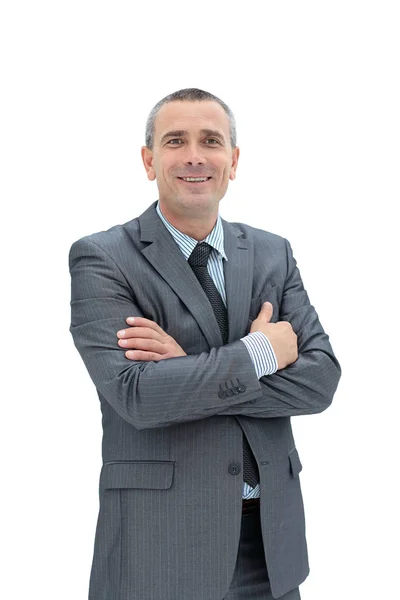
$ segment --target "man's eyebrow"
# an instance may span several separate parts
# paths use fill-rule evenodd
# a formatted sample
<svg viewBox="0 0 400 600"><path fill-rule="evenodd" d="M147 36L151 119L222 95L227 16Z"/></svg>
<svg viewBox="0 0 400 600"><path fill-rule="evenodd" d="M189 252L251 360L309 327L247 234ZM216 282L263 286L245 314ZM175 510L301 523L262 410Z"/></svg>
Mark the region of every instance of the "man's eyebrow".
<svg viewBox="0 0 400 600"><path fill-rule="evenodd" d="M202 133L209 136L218 138L219 139L224 142L225 142L225 139L222 133L221 133L216 130L206 129L202 129L201 132Z"/></svg>
<svg viewBox="0 0 400 600"><path fill-rule="evenodd" d="M172 130L174 131L170 131L163 135L161 139L161 143L162 143L169 137L181 137L188 133L186 132L188 131L180 130Z"/></svg>
<svg viewBox="0 0 400 600"><path fill-rule="evenodd" d="M185 130L174 130L168 132L162 136L161 141L161 145L167 138L172 137L181 137L189 133ZM199 131L201 134L217 138L221 140L223 142L225 142L225 139L223 135L219 132L215 130L209 129L203 129Z"/></svg>

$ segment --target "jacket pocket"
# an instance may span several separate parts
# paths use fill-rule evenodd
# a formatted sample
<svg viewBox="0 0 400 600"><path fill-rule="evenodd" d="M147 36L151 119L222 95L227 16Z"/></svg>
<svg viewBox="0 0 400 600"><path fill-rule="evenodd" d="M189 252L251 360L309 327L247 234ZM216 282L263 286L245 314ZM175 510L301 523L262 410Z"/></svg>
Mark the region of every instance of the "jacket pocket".
<svg viewBox="0 0 400 600"><path fill-rule="evenodd" d="M293 476L298 476L302 469L302 464L296 447L294 447L289 453L290 469Z"/></svg>
<svg viewBox="0 0 400 600"><path fill-rule="evenodd" d="M263 290L261 294L251 299L249 315L249 318L251 322L256 318L257 318L260 311L263 303L268 301L272 303L273 307L273 316L271 322L278 320L279 311L279 307L277 301L277 289L275 285L268 283Z"/></svg>
<svg viewBox="0 0 400 600"><path fill-rule="evenodd" d="M104 463L100 476L100 489L125 489L129 488L144 489L168 489L172 486L175 466L175 461L116 461Z"/></svg>

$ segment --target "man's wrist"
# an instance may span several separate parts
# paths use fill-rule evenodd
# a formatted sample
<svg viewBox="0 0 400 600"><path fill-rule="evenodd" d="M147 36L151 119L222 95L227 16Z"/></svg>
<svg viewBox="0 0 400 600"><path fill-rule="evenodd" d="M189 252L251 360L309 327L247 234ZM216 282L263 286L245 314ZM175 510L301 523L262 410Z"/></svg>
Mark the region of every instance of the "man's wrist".
<svg viewBox="0 0 400 600"><path fill-rule="evenodd" d="M246 346L255 367L258 378L275 373L278 369L278 365L275 353L266 335L260 331L249 333L249 334L240 339Z"/></svg>

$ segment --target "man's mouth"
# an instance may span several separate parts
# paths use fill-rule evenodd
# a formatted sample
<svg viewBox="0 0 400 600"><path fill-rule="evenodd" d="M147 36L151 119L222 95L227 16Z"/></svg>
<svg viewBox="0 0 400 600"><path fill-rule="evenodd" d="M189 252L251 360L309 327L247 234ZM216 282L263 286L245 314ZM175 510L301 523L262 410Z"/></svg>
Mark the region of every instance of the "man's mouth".
<svg viewBox="0 0 400 600"><path fill-rule="evenodd" d="M178 177L179 179L188 183L195 184L199 184L204 183L211 179L211 177Z"/></svg>

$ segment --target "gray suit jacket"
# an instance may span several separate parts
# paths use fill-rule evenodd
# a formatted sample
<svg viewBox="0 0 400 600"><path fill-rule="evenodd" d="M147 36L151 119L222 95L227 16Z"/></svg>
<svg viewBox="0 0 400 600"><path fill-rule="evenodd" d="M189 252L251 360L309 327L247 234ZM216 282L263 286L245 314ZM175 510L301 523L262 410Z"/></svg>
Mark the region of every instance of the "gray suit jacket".
<svg viewBox="0 0 400 600"><path fill-rule="evenodd" d="M77 348L98 391L103 419L102 465L99 487L99 509L89 590L89 600L221 600L227 593L235 567L240 533L243 478L242 429L246 434L259 466L261 495L260 516L267 565L273 596L278 597L302 583L309 573L303 504L299 475L302 467L292 433L290 416L320 413L330 405L340 377L341 369L302 283L289 242L282 237L244 224L223 221L226 261L224 267L229 324L229 344L222 345L221 334L210 303L183 254L155 211L156 201L139 218L74 242L70 252L70 270L72 279L71 332ZM272 302L274 309L272 321L289 320L298 338L299 358L291 366L258 380L248 350L239 338L247 334L264 301ZM188 356L148 362L129 361L117 343L116 332L126 326L126 317L138 315L155 321L182 346Z"/></svg>

